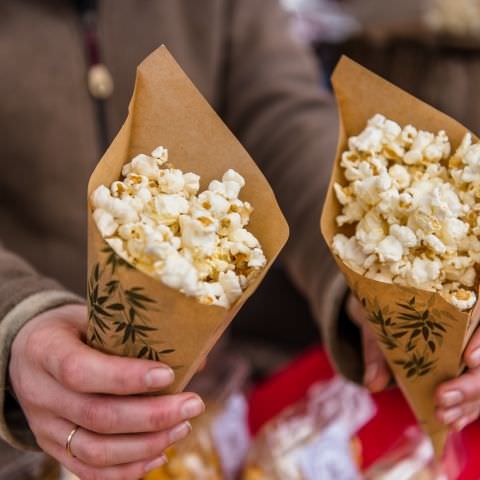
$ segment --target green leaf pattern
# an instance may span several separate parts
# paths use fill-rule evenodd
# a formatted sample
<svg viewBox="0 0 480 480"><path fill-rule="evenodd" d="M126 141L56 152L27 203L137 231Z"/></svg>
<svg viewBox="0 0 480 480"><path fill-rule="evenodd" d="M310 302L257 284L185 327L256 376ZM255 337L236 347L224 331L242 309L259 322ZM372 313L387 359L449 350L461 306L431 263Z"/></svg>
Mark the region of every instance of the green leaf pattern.
<svg viewBox="0 0 480 480"><path fill-rule="evenodd" d="M105 345L105 336L114 337L115 344L123 346L125 355L159 361L164 356L175 352L175 348L159 348L157 344L161 343L149 337L151 333L159 330L151 325L147 312L155 311L156 302L147 295L142 287L124 288L119 280L113 277L119 268L134 268L118 256L109 246L101 251L106 254L106 261L103 267L98 263L92 268L88 283L89 315L90 328L89 333L89 343L101 346ZM104 276L109 277L109 281L104 281Z"/></svg>
<svg viewBox="0 0 480 480"><path fill-rule="evenodd" d="M378 339L386 350L399 353L399 357L393 360L394 364L402 367L407 378L413 380L424 376L433 371L435 368L439 352L452 321L453 317L446 312L432 308L434 301L433 295L425 303L419 304L416 297L412 296L406 300L395 303L394 311L390 311L390 306L380 307L376 299L369 301L365 298L359 299L370 313L369 320L376 330Z"/></svg>

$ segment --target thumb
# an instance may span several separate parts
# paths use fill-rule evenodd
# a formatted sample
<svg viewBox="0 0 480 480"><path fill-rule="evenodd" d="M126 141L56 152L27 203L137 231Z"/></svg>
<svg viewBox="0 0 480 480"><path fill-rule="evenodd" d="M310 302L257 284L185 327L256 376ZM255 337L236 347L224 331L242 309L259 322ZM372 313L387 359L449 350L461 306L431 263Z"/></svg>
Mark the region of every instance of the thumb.
<svg viewBox="0 0 480 480"><path fill-rule="evenodd" d="M364 357L365 368L364 383L369 390L373 392L378 392L386 388L391 378L390 370L387 363L374 335L369 326L364 324L362 327L362 338Z"/></svg>

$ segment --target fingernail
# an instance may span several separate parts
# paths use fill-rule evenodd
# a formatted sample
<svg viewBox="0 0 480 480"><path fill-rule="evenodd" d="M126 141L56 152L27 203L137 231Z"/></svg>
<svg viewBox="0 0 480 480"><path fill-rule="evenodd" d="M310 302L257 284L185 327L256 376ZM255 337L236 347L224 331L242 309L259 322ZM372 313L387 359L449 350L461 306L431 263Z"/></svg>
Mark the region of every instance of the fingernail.
<svg viewBox="0 0 480 480"><path fill-rule="evenodd" d="M463 417L462 419L455 423L455 430L458 432L462 431L467 425L468 423L468 418Z"/></svg>
<svg viewBox="0 0 480 480"><path fill-rule="evenodd" d="M372 383L375 379L378 373L379 368L377 363L373 363L368 365L365 373L364 380L364 382L367 386Z"/></svg>
<svg viewBox="0 0 480 480"><path fill-rule="evenodd" d="M480 366L480 348L476 348L470 355L469 362L471 367L474 368Z"/></svg>
<svg viewBox="0 0 480 480"><path fill-rule="evenodd" d="M184 438L190 433L192 428L189 422L185 422L170 430L169 435L169 439L171 443L177 442L178 441Z"/></svg>
<svg viewBox="0 0 480 480"><path fill-rule="evenodd" d="M159 468L167 463L168 459L167 459L166 455L162 455L162 456L148 463L144 466L144 470L145 472L149 472L155 469Z"/></svg>
<svg viewBox="0 0 480 480"><path fill-rule="evenodd" d="M453 390L455 391L449 391L442 394L440 399L442 406L447 407L451 407L456 405L460 403L464 400L464 396L462 392L457 390Z"/></svg>
<svg viewBox="0 0 480 480"><path fill-rule="evenodd" d="M152 369L145 374L145 383L148 388L159 388L164 387L172 383L174 379L174 371L167 367L161 367Z"/></svg>
<svg viewBox="0 0 480 480"><path fill-rule="evenodd" d="M442 415L443 421L444 423L449 424L453 423L461 417L463 413L462 409L458 408L454 408L447 411Z"/></svg>
<svg viewBox="0 0 480 480"><path fill-rule="evenodd" d="M205 406L203 402L198 398L190 398L184 402L181 408L181 412L184 418L190 418L195 417L199 415L204 412Z"/></svg>

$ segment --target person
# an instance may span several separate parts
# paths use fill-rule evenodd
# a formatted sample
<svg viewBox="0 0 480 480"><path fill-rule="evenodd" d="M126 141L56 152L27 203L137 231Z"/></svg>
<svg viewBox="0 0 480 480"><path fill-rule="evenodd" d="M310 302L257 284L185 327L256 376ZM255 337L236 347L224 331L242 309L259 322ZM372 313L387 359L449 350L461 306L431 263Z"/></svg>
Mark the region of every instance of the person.
<svg viewBox="0 0 480 480"><path fill-rule="evenodd" d="M319 70L311 53L291 37L288 19L275 0L203 0L165 0L161 1L133 0L43 0L3 0L0 5L0 59L3 68L0 115L3 172L0 178L0 341L0 380L1 436L16 448L42 448L83 479L134 479L164 462L163 449L189 433L188 420L204 411L202 400L193 393L159 397L147 395L173 382L173 372L160 362L107 356L84 345L87 318L84 304L85 266L86 183L96 161L125 118L137 64L161 43L166 44L186 72L255 159L271 183L291 228L291 238L281 259L299 290L308 298L330 352L340 371L361 382L364 372L359 350L360 330L342 312L348 290L320 236L319 219L337 139L337 120L332 97L319 87ZM367 374L367 384L375 389L386 375L378 368L374 379ZM350 313L361 321L361 310L353 308ZM365 357L371 367L372 357Z"/></svg>
<svg viewBox="0 0 480 480"><path fill-rule="evenodd" d="M124 120L134 83L136 66L159 45L165 44L198 88L254 157L275 189L294 234L282 260L300 288L314 300L335 266L321 242L318 221L337 136L335 109L330 95L319 88L317 67L311 53L290 37L288 20L276 0L202 0L120 0L78 1L68 0L7 0L0 2L0 56L3 72L0 84L2 156L3 173L0 178L0 339L1 349L0 368L1 436L16 448L41 448L83 479L135 479L164 462L163 452L167 446L189 433L188 420L204 411L202 400L193 393L155 397L147 393L160 390L174 380L171 370L160 362L107 356L84 345L87 320L84 298L86 254L86 185L92 169ZM321 309L320 295L313 308Z"/></svg>

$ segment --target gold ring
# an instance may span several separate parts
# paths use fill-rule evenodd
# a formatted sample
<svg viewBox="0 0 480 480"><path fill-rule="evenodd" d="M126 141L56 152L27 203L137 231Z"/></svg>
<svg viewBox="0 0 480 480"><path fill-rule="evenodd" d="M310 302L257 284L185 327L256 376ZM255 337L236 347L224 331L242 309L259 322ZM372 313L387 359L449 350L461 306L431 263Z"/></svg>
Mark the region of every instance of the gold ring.
<svg viewBox="0 0 480 480"><path fill-rule="evenodd" d="M65 446L67 453L70 457L76 458L71 449L71 445L73 438L77 432L79 428L79 426L76 426L69 434L66 441L66 446Z"/></svg>

